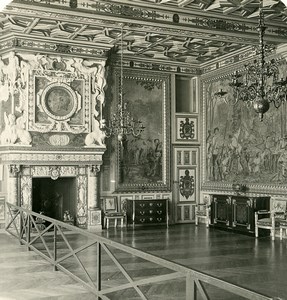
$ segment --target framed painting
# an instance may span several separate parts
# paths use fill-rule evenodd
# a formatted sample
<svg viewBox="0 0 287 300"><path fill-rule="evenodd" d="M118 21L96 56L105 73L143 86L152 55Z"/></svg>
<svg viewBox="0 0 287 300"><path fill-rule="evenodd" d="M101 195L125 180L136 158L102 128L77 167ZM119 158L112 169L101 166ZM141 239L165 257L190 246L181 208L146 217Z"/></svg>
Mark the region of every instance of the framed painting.
<svg viewBox="0 0 287 300"><path fill-rule="evenodd" d="M50 132L68 132L77 133L88 132L91 125L88 112L90 112L90 99L89 94L84 91L89 89L89 81L81 78L76 78L72 81L65 77L67 75L64 71L62 81L60 81L60 70L59 73L59 77L51 77L50 80L45 76L34 71L30 78L30 84L34 87L34 91L29 92L28 99L29 99L28 112L30 121L28 125L28 129L47 133ZM55 126L55 124L59 124L63 126Z"/></svg>
<svg viewBox="0 0 287 300"><path fill-rule="evenodd" d="M120 198L120 206L121 212L126 212L127 210L127 201L133 200L133 195L121 195Z"/></svg>
<svg viewBox="0 0 287 300"><path fill-rule="evenodd" d="M126 136L124 140L118 144L117 182L116 189L119 192L128 192L141 190L145 192L150 191L164 191L170 189L170 168L169 164L170 148L170 111L169 76L155 73L135 72L130 72L123 76L123 88L124 100L127 104L127 108L135 119L140 120L145 128L139 137L135 137L131 134ZM119 89L119 73L116 72L117 81Z"/></svg>
<svg viewBox="0 0 287 300"><path fill-rule="evenodd" d="M257 192L269 194L285 194L287 183L287 137L286 133L287 123L287 106L283 106L276 110L272 103L269 110L264 116L263 122L261 121L252 106L248 106L242 101L236 101L233 96L232 89L228 84L230 80L230 74L225 74L219 77L211 79L206 78L203 82L203 96L204 102L203 125L204 130L203 147L203 164L202 168L203 182L203 189L213 190L232 189L232 183L238 183L245 184L249 192ZM216 93L222 88L227 93L224 98L216 97ZM282 66L282 73L287 71L287 66Z"/></svg>
<svg viewBox="0 0 287 300"><path fill-rule="evenodd" d="M41 99L41 104L44 111L49 117L55 120L64 120L68 119L76 113L78 106L77 96L75 91L67 84L63 84L58 83L54 84L48 85L46 89L43 91Z"/></svg>
<svg viewBox="0 0 287 300"><path fill-rule="evenodd" d="M118 208L117 197L115 196L104 196L106 197L102 197L104 211L107 212L116 212Z"/></svg>

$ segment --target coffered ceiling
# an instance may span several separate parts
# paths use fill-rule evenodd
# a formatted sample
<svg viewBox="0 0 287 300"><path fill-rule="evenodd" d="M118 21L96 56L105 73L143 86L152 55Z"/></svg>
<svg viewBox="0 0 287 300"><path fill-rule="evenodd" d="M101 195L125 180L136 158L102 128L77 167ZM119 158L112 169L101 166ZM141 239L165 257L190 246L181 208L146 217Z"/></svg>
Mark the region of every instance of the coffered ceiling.
<svg viewBox="0 0 287 300"><path fill-rule="evenodd" d="M53 41L90 45L102 47L113 48L117 51L123 51L125 57L142 60L172 62L182 64L199 66L223 55L227 55L243 49L248 46L258 44L257 22L259 5L259 0L117 0L103 1L91 0L15 0L0 13L0 39L11 35L22 36L36 40ZM287 9L281 1L269 0L264 0L263 5L267 28L265 39L270 43L276 44L285 43L287 39Z"/></svg>

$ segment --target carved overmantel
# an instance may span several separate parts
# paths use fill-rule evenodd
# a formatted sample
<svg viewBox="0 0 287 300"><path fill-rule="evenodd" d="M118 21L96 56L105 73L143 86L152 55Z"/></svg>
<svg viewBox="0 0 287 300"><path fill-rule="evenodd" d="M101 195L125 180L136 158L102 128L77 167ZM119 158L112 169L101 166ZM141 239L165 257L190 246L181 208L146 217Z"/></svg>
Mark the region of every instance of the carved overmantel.
<svg viewBox="0 0 287 300"><path fill-rule="evenodd" d="M63 177L75 177L77 182L77 224L86 227L96 227L101 225L99 202L97 198L97 178L94 174L99 171L102 164L102 156L106 150L104 133L101 129L102 110L105 100L105 94L104 89L106 84L105 71L106 57L71 56L67 53L38 53L26 52L14 48L0 56L0 164L8 165L10 170L14 170L13 166L18 166L16 175L11 171L8 183L8 196L7 201L32 209L32 183L34 177L49 177L54 180ZM92 210L91 214L88 210Z"/></svg>

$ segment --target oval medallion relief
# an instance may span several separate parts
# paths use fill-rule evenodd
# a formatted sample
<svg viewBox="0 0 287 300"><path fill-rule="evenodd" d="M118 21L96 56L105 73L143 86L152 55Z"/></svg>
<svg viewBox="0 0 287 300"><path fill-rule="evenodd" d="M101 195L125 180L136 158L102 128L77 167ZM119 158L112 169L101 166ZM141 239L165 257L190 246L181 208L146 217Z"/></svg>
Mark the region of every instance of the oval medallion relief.
<svg viewBox="0 0 287 300"><path fill-rule="evenodd" d="M49 141L51 145L56 146L65 146L69 144L70 140L69 136L64 134L58 134L56 135L52 135L49 137Z"/></svg>

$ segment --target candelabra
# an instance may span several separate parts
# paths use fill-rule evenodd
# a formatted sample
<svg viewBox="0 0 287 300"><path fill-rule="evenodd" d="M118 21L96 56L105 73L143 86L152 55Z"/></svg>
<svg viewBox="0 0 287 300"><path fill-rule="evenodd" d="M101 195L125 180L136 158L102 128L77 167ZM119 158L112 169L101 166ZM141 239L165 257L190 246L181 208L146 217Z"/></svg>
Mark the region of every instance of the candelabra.
<svg viewBox="0 0 287 300"><path fill-rule="evenodd" d="M108 125L105 126L105 128L106 136L109 137L113 135L117 136L119 141L123 139L128 135L132 135L135 137L140 136L140 135L144 129L145 128L140 120L135 120L131 115L127 108L127 103L122 103L122 100L121 103L118 105L116 113L113 114L110 120Z"/></svg>
<svg viewBox="0 0 287 300"><path fill-rule="evenodd" d="M121 141L126 138L127 135L132 135L136 137L140 136L144 129L145 128L140 120L133 118L130 111L128 111L128 104L124 101L123 96L123 24L121 27L121 48L120 71L120 75L119 98L119 103L117 106L116 112L113 114L108 122L102 129L104 130L107 137L117 136L119 141Z"/></svg>
<svg viewBox="0 0 287 300"><path fill-rule="evenodd" d="M279 108L287 99L287 79L279 79L279 65L278 60L274 59L267 61L265 59L266 55L270 54L274 51L274 47L270 47L264 43L264 35L267 28L264 23L263 4L263 0L261 0L259 8L259 22L256 30L259 32L259 45L256 47L255 52L258 58L251 63L245 65L243 73L237 71L232 75L232 79L229 84L233 89L233 102L235 105L238 101L242 101L248 105L253 107L258 114L261 121L263 120L263 114L269 110L270 105L273 101L274 107ZM221 89L219 92L215 93L215 96L226 99L226 92Z"/></svg>

